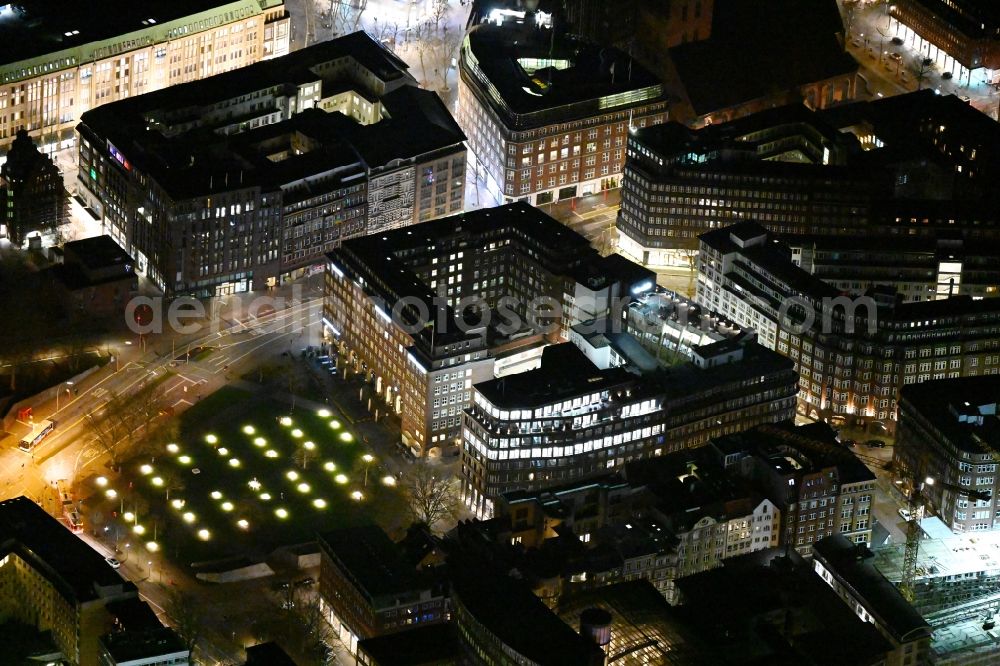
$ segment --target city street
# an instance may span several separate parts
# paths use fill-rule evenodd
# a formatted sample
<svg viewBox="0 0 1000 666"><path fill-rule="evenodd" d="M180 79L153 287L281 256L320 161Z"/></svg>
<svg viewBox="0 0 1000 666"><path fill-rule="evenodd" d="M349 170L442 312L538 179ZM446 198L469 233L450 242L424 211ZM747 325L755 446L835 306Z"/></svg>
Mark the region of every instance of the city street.
<svg viewBox="0 0 1000 666"><path fill-rule="evenodd" d="M892 40L897 34L895 23L891 21L883 5L876 3L866 6L857 3L859 8L855 12L849 32L848 50L861 65L861 74L867 84L867 90L859 90L859 96L884 97L917 90L918 86L935 90L942 94L950 94L969 99L970 104L996 120L1000 95L992 86L979 82L973 76L973 86L965 85L966 79L945 79L935 63L926 70L926 79L918 84L916 62L927 56L914 48L913 44L906 41L896 45ZM898 60L892 54L899 54Z"/></svg>

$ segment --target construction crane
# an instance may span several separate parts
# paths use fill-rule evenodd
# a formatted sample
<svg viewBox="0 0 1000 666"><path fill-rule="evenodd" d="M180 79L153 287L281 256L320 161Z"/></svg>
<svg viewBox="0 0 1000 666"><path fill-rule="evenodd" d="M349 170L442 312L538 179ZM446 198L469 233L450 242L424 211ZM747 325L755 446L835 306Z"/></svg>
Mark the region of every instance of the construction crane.
<svg viewBox="0 0 1000 666"><path fill-rule="evenodd" d="M913 603L915 599L914 580L915 582L920 539L920 522L924 515L923 488L934 485L952 491L974 500L989 501L992 494L988 491L976 490L957 485L937 481L931 477L927 477L922 481L913 478L912 488L908 496L908 513L906 538L900 584L898 588L900 592L908 602Z"/></svg>

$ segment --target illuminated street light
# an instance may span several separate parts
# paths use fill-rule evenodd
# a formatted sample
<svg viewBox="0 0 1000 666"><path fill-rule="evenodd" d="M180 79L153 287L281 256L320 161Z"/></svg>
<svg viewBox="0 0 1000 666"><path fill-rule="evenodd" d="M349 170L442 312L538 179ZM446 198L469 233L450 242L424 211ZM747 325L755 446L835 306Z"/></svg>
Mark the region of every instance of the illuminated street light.
<svg viewBox="0 0 1000 666"><path fill-rule="evenodd" d="M184 522L189 523L193 523L196 519L196 515L191 512L185 512L182 516Z"/></svg>
<svg viewBox="0 0 1000 666"><path fill-rule="evenodd" d="M247 483L251 490L255 491L259 491L262 486L262 484L258 481L256 476Z"/></svg>
<svg viewBox="0 0 1000 666"><path fill-rule="evenodd" d="M388 475L382 478L382 483L387 486L392 487L396 485L396 478L390 475Z"/></svg>
<svg viewBox="0 0 1000 666"><path fill-rule="evenodd" d="M236 468L240 467L241 463L239 459L235 458L230 458L228 462L229 466L235 468Z"/></svg>
<svg viewBox="0 0 1000 666"><path fill-rule="evenodd" d="M348 432L345 432L341 433L340 438L343 442L349 442L353 441L353 436Z"/></svg>
<svg viewBox="0 0 1000 666"><path fill-rule="evenodd" d="M221 492L216 490L211 492L210 495L212 499L218 500L222 498L222 494Z"/></svg>
<svg viewBox="0 0 1000 666"><path fill-rule="evenodd" d="M148 475L152 473L153 469L151 465L147 464L143 464L140 468L140 472L144 475Z"/></svg>
<svg viewBox="0 0 1000 666"><path fill-rule="evenodd" d="M242 430L245 434L249 435L253 435L255 432L255 428L251 425L245 425Z"/></svg>
<svg viewBox="0 0 1000 666"><path fill-rule="evenodd" d="M303 443L303 447L307 450L311 450L309 451L315 450L316 446L314 442L310 441L307 441Z"/></svg>
<svg viewBox="0 0 1000 666"><path fill-rule="evenodd" d="M317 415L321 418L328 418L331 414L329 410L325 409L321 409L317 411Z"/></svg>
<svg viewBox="0 0 1000 666"><path fill-rule="evenodd" d="M304 434L302 430L297 428L296 428L291 431L291 435L296 438L301 438Z"/></svg>
<svg viewBox="0 0 1000 666"><path fill-rule="evenodd" d="M105 494L107 498L112 499L113 499L117 497L117 493L115 489L111 488L110 488L106 490Z"/></svg>
<svg viewBox="0 0 1000 666"><path fill-rule="evenodd" d="M245 519L241 519L237 521L237 524L240 528L245 530L248 529L249 525L248 521Z"/></svg>
<svg viewBox="0 0 1000 666"><path fill-rule="evenodd" d="M272 449L270 449L265 452L265 456L268 458L277 458L279 454L278 453L278 452Z"/></svg>
<svg viewBox="0 0 1000 666"><path fill-rule="evenodd" d="M335 463L331 461L328 461L324 463L323 467L325 471L331 472L335 471L337 468Z"/></svg>
<svg viewBox="0 0 1000 666"><path fill-rule="evenodd" d="M297 472L293 470L291 470L286 473L286 477L288 480L295 481L299 478L299 476Z"/></svg>
<svg viewBox="0 0 1000 666"><path fill-rule="evenodd" d="M157 552L159 549L159 545L155 541L151 541L146 543L147 550L151 552Z"/></svg>
<svg viewBox="0 0 1000 666"><path fill-rule="evenodd" d="M123 513L123 519L127 522L131 522L135 520L136 519L136 515L132 512L130 511L126 511L128 512Z"/></svg>
<svg viewBox="0 0 1000 666"><path fill-rule="evenodd" d="M332 420L331 422L330 420L329 426L333 429L339 429L341 426L340 422L336 420Z"/></svg>
<svg viewBox="0 0 1000 666"><path fill-rule="evenodd" d="M107 478L103 476L98 476L95 480L96 485L99 487L103 487L107 486L108 482Z"/></svg>
<svg viewBox="0 0 1000 666"><path fill-rule="evenodd" d="M179 446L175 443L171 443L166 446L166 448L168 452L176 454L179 450Z"/></svg>
<svg viewBox="0 0 1000 666"><path fill-rule="evenodd" d="M281 426L291 426L292 424L292 420L290 417L286 416L285 417L281 417L280 422Z"/></svg>
<svg viewBox="0 0 1000 666"><path fill-rule="evenodd" d="M315 508L321 509L326 508L327 504L325 500L320 498L316 498L318 499L314 499L312 503Z"/></svg>
<svg viewBox="0 0 1000 666"><path fill-rule="evenodd" d="M180 509L184 507L185 503L185 501L181 499L173 499L175 500L171 500L171 504L174 508L179 510Z"/></svg>
<svg viewBox="0 0 1000 666"><path fill-rule="evenodd" d="M178 457L178 461L182 464L187 465L191 463L191 457L187 455L182 455Z"/></svg>
<svg viewBox="0 0 1000 666"><path fill-rule="evenodd" d="M345 475L341 473L336 475L335 478L336 483L340 484L342 485L347 483L349 478Z"/></svg>
<svg viewBox="0 0 1000 666"><path fill-rule="evenodd" d="M218 441L218 437L213 434L209 434L205 436L205 441L210 444L215 445Z"/></svg>
<svg viewBox="0 0 1000 666"><path fill-rule="evenodd" d="M364 497L362 492L357 490L351 493L352 500L353 499L357 501L361 501Z"/></svg>
<svg viewBox="0 0 1000 666"><path fill-rule="evenodd" d="M255 446L260 447L264 447L267 443L266 439L262 437L256 437L253 442Z"/></svg>
<svg viewBox="0 0 1000 666"><path fill-rule="evenodd" d="M211 532L207 529L203 528L198 531L198 536L200 540L206 541L211 538Z"/></svg>
<svg viewBox="0 0 1000 666"><path fill-rule="evenodd" d="M226 501L221 504L221 507L224 511L229 512L233 510L234 506L232 502Z"/></svg>
<svg viewBox="0 0 1000 666"><path fill-rule="evenodd" d="M283 508L279 508L275 510L275 514L278 518L283 519L287 518L289 514L287 510Z"/></svg>
<svg viewBox="0 0 1000 666"><path fill-rule="evenodd" d="M138 535L140 535L144 534L146 530L144 526L140 524L137 524L133 526L133 532Z"/></svg>
<svg viewBox="0 0 1000 666"><path fill-rule="evenodd" d="M272 497L269 493L265 492L260 494L260 499L264 501L270 501Z"/></svg>
<svg viewBox="0 0 1000 666"><path fill-rule="evenodd" d="M311 489L309 484L304 482L297 484L297 490L300 492L304 493L308 493Z"/></svg>
<svg viewBox="0 0 1000 666"><path fill-rule="evenodd" d="M229 449L225 447L221 447L217 449L217 451L220 456L225 456L229 454Z"/></svg>
<svg viewBox="0 0 1000 666"><path fill-rule="evenodd" d="M374 460L374 457L367 453L362 456L362 459L365 463L365 468L364 481L363 486L366 487L367 483L368 473L370 465Z"/></svg>
<svg viewBox="0 0 1000 666"><path fill-rule="evenodd" d="M151 479L151 482L154 486L161 487L164 485L164 481L162 477L156 476Z"/></svg>

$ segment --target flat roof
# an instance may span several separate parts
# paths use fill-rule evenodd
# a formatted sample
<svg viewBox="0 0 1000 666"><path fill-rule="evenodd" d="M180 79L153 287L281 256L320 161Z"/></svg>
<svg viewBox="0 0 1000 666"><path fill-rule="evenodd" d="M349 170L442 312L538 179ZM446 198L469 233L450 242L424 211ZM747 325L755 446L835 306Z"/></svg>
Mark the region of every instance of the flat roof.
<svg viewBox="0 0 1000 666"><path fill-rule="evenodd" d="M982 375L984 376L934 380L902 386L900 399L905 411L909 408L914 409L953 445L965 452L980 455L988 453L984 446L1000 453L1000 421L996 413L996 406L1000 399L1000 375ZM994 414L982 414L982 424L971 422L960 422L959 414L978 415L980 406L993 405Z"/></svg>
<svg viewBox="0 0 1000 666"><path fill-rule="evenodd" d="M406 563L398 546L376 524L329 531L319 535L320 544L333 554L365 593L373 597L379 597L414 592L426 587L413 567Z"/></svg>
<svg viewBox="0 0 1000 666"><path fill-rule="evenodd" d="M236 2L232 0L141 0L93 0L89 2L77 2L46 0L19 0L4 5L0 15L0 66L149 29L171 21L222 7L244 5L258 13L263 6L276 6L281 3L273 0L262 2Z"/></svg>
<svg viewBox="0 0 1000 666"><path fill-rule="evenodd" d="M133 263L132 257L108 235L101 235L85 239L67 242L64 246L64 252L72 252L77 260L85 267L92 270Z"/></svg>
<svg viewBox="0 0 1000 666"><path fill-rule="evenodd" d="M174 655L188 652L183 643L172 629L165 627L139 632L125 632L109 634L101 638L101 643L114 660L118 663L161 656Z"/></svg>
<svg viewBox="0 0 1000 666"><path fill-rule="evenodd" d="M0 554L14 553L31 564L37 571L51 582L56 589L69 603L74 605L135 591L135 586L124 578L105 561L104 557L27 497L22 496L0 502Z"/></svg>
<svg viewBox="0 0 1000 666"><path fill-rule="evenodd" d="M370 658L365 663L380 666L422 666L428 664L451 663L460 655L458 635L452 623L438 623L359 641L357 647L359 653L363 653Z"/></svg>
<svg viewBox="0 0 1000 666"><path fill-rule="evenodd" d="M467 36L468 46L482 75L499 94L503 106L490 102L500 113L529 114L546 110L559 111L564 120L610 111L614 108L665 101L661 82L637 61L618 49L592 44L567 34L552 35L551 30L539 30L482 23L471 28ZM603 98L649 88L648 98L629 103L624 98L600 103Z"/></svg>
<svg viewBox="0 0 1000 666"><path fill-rule="evenodd" d="M812 83L856 72L860 65L845 51L837 37L844 27L835 2L804 3L799 0L771 0L765 3L746 2L742 0L715 0L712 12L712 26L710 39L691 42L669 49L669 54L690 103L699 116Z"/></svg>

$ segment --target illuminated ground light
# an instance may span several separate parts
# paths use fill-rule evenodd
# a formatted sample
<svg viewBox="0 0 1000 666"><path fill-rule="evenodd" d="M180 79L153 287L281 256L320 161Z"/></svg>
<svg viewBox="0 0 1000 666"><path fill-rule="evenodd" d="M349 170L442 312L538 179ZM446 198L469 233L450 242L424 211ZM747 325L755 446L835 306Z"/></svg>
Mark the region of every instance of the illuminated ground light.
<svg viewBox="0 0 1000 666"><path fill-rule="evenodd" d="M389 475L382 478L382 483L387 486L391 487L396 485L396 477Z"/></svg>
<svg viewBox="0 0 1000 666"><path fill-rule="evenodd" d="M272 449L270 449L265 452L265 456L268 458L277 458L279 454L278 453L278 452Z"/></svg>
<svg viewBox="0 0 1000 666"><path fill-rule="evenodd" d="M327 418L331 416L331 414L329 410L325 409L321 409L317 411L317 415L321 418Z"/></svg>
<svg viewBox="0 0 1000 666"><path fill-rule="evenodd" d="M151 465L147 464L143 464L140 468L140 472L144 475L148 475L152 473L153 472L153 468Z"/></svg>
<svg viewBox="0 0 1000 666"><path fill-rule="evenodd" d="M259 496L261 500L265 501L269 501L272 497L269 493L265 492L266 493L261 493Z"/></svg>
<svg viewBox="0 0 1000 666"><path fill-rule="evenodd" d="M340 439L344 442L349 442L353 441L353 436L348 432L344 432L340 434Z"/></svg>
<svg viewBox="0 0 1000 666"><path fill-rule="evenodd" d="M327 503L324 499L318 498L314 499L312 503L315 508L322 509L326 508Z"/></svg>
<svg viewBox="0 0 1000 666"><path fill-rule="evenodd" d="M157 552L159 549L159 544L154 541L146 542L146 547L149 552Z"/></svg>
<svg viewBox="0 0 1000 666"><path fill-rule="evenodd" d="M353 499L357 501L361 501L364 497L362 492L357 490L351 493L352 500Z"/></svg>
<svg viewBox="0 0 1000 666"><path fill-rule="evenodd" d="M337 468L335 463L331 461L328 461L324 463L323 467L325 471L331 472L336 471Z"/></svg>
<svg viewBox="0 0 1000 666"><path fill-rule="evenodd" d="M182 464L186 465L190 464L192 460L190 456L186 455L182 455L178 457L178 461Z"/></svg>
<svg viewBox="0 0 1000 666"><path fill-rule="evenodd" d="M297 490L302 493L307 493L312 489L308 483L302 482L296 486Z"/></svg>
<svg viewBox="0 0 1000 666"><path fill-rule="evenodd" d="M222 498L222 494L221 492L216 490L211 492L210 495L212 499L218 500Z"/></svg>
<svg viewBox="0 0 1000 666"><path fill-rule="evenodd" d="M252 478L248 483L249 488L254 491L259 491L262 485L256 478Z"/></svg>
<svg viewBox="0 0 1000 666"><path fill-rule="evenodd" d="M175 443L169 443L166 447L167 451L171 453L176 454L179 450L179 446Z"/></svg>
<svg viewBox="0 0 1000 666"><path fill-rule="evenodd" d="M280 422L281 426L291 426L292 424L292 420L290 417L284 416L286 417L281 417Z"/></svg>
<svg viewBox="0 0 1000 666"><path fill-rule="evenodd" d="M187 523L191 523L195 522L196 518L195 514L191 512L186 512L182 515L182 519Z"/></svg>
<svg viewBox="0 0 1000 666"><path fill-rule="evenodd" d="M287 518L289 514L287 510L283 508L279 508L275 510L275 514L278 518L283 519Z"/></svg>
<svg viewBox="0 0 1000 666"><path fill-rule="evenodd" d="M298 479L299 475L296 471L292 470L291 470L286 473L286 478L289 480L294 481Z"/></svg>
<svg viewBox="0 0 1000 666"><path fill-rule="evenodd" d="M240 528L245 530L248 529L249 525L248 521L245 519L241 519L237 521L237 524Z"/></svg>
<svg viewBox="0 0 1000 666"><path fill-rule="evenodd" d="M126 511L128 512L123 513L123 519L128 522L132 522L135 518L136 517L134 513L130 511Z"/></svg>
<svg viewBox="0 0 1000 666"><path fill-rule="evenodd" d="M105 494L107 498L112 499L113 499L117 497L117 493L115 489L111 488L110 488L106 490Z"/></svg>
<svg viewBox="0 0 1000 666"><path fill-rule="evenodd" d="M107 486L108 482L107 478L102 476L100 476L95 479L95 484L99 487L103 487Z"/></svg>
<svg viewBox="0 0 1000 666"><path fill-rule="evenodd" d="M296 438L301 438L304 434L302 430L297 428L296 428L291 431L291 435Z"/></svg>
<svg viewBox="0 0 1000 666"><path fill-rule="evenodd" d="M224 511L229 512L233 510L234 506L232 502L226 501L221 504L221 507Z"/></svg>
<svg viewBox="0 0 1000 666"><path fill-rule="evenodd" d="M217 449L217 450L220 456L225 456L229 454L229 449L225 447L221 447Z"/></svg>
<svg viewBox="0 0 1000 666"><path fill-rule="evenodd" d="M173 499L175 500L171 500L171 504L174 508L179 510L180 509L184 507L185 503L186 502L182 499Z"/></svg>
<svg viewBox="0 0 1000 666"><path fill-rule="evenodd" d="M330 420L329 426L334 429L339 429L341 426L340 422L336 420L332 420L331 422Z"/></svg>
<svg viewBox="0 0 1000 666"><path fill-rule="evenodd" d="M162 477L156 476L151 479L151 482L154 486L161 487L164 485L164 481Z"/></svg>
<svg viewBox="0 0 1000 666"><path fill-rule="evenodd" d="M201 540L206 541L211 538L211 532L207 529L203 528L198 531L197 535Z"/></svg>
<svg viewBox="0 0 1000 666"><path fill-rule="evenodd" d="M144 526L140 524L137 524L133 526L133 532L136 534L140 535L144 534L146 530Z"/></svg>
<svg viewBox="0 0 1000 666"><path fill-rule="evenodd" d="M248 435L252 435L256 433L254 426L251 425L247 425L242 428L243 432Z"/></svg>
<svg viewBox="0 0 1000 666"><path fill-rule="evenodd" d="M209 434L205 436L205 441L209 444L216 444L218 441L218 437L213 434Z"/></svg>
<svg viewBox="0 0 1000 666"><path fill-rule="evenodd" d="M316 446L314 442L310 441L307 441L303 443L303 447L307 450L311 450L309 451L315 450Z"/></svg>
<svg viewBox="0 0 1000 666"><path fill-rule="evenodd" d="M253 441L254 445L258 447L264 447L267 443L266 439L262 437L256 437Z"/></svg>
<svg viewBox="0 0 1000 666"><path fill-rule="evenodd" d="M342 474L337 474L334 478L337 484L346 484L348 481L348 477L345 475L341 473Z"/></svg>
<svg viewBox="0 0 1000 666"><path fill-rule="evenodd" d="M237 458L230 458L228 462L229 466L235 468L236 468L240 467L241 463L239 459Z"/></svg>

